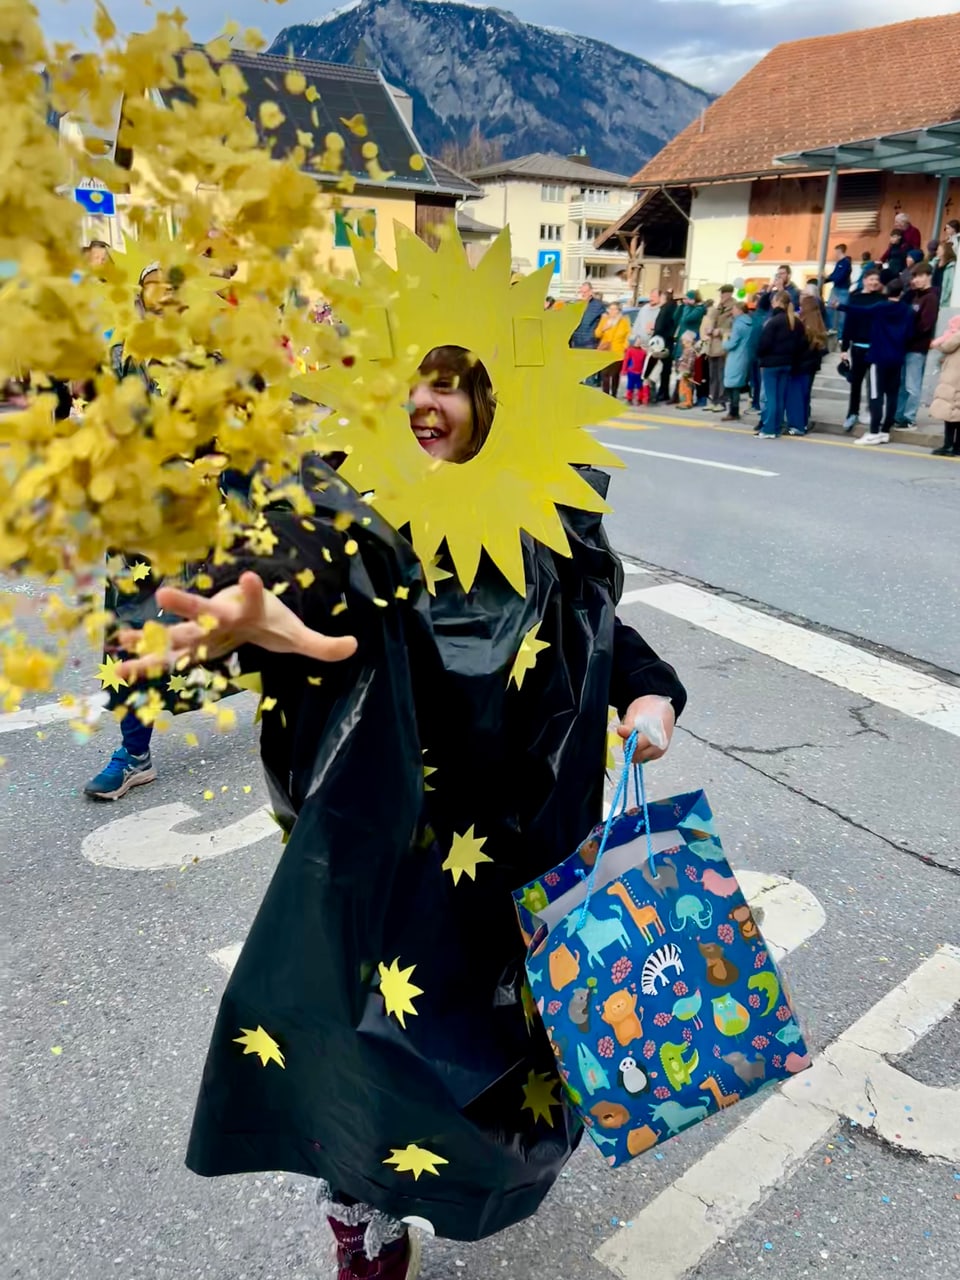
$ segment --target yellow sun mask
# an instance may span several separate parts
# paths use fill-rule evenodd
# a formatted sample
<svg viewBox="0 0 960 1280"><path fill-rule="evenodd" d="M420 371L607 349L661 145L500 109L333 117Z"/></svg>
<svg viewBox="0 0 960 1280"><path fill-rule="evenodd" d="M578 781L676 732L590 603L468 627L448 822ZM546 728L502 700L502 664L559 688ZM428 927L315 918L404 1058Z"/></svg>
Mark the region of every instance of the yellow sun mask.
<svg viewBox="0 0 960 1280"><path fill-rule="evenodd" d="M470 590L484 549L517 592L525 593L521 530L562 555L571 554L558 505L600 513L610 509L573 465L622 466L618 459L582 428L609 416L609 399L581 381L608 361L606 353L570 350L568 340L581 308L543 311L551 265L511 285L510 231L504 230L475 268L470 265L459 237L448 230L436 251L399 225L395 271L362 240L352 241L358 274L352 311L349 298L343 312L356 341L355 358L297 379L297 392L334 410L323 424L323 447L347 453L341 472L396 529L408 526L414 548L424 566L432 565L445 539L461 587ZM422 449L410 428L409 389L422 379L418 367L431 349L459 345L481 361L490 375L497 403L492 429L479 453L463 464L436 460ZM360 403L382 405L378 414L353 410Z"/></svg>

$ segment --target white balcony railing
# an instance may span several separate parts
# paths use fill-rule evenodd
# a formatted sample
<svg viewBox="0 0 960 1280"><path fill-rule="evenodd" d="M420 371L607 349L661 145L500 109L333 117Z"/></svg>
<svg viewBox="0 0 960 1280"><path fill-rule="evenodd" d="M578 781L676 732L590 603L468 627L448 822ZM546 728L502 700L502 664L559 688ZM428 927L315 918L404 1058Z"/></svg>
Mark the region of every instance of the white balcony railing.
<svg viewBox="0 0 960 1280"><path fill-rule="evenodd" d="M631 196L621 201L612 201L608 203L596 203L580 200L571 202L568 208L568 217L571 221L591 224L610 225L618 221L630 210L637 201Z"/></svg>
<svg viewBox="0 0 960 1280"><path fill-rule="evenodd" d="M571 240L566 243L565 249L568 256L572 258L588 260L596 262L615 262L622 265L626 265L628 261L628 253L620 248L605 247L597 250L592 240Z"/></svg>

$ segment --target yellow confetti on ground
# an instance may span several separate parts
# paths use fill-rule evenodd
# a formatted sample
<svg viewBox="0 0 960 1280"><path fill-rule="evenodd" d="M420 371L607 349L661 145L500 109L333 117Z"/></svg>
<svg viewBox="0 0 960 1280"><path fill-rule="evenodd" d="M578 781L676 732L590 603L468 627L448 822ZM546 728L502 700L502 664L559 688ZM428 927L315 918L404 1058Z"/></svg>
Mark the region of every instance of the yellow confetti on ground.
<svg viewBox="0 0 960 1280"><path fill-rule="evenodd" d="M202 798L206 801L212 801L214 798L214 792L208 789L203 792L203 796Z"/></svg>

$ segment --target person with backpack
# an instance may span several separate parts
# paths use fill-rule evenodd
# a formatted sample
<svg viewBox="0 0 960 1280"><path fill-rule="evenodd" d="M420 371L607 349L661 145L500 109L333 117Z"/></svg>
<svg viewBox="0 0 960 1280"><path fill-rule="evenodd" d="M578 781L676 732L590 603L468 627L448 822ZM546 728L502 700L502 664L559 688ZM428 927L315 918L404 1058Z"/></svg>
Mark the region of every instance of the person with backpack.
<svg viewBox="0 0 960 1280"><path fill-rule="evenodd" d="M903 302L904 290L899 280L893 280L887 287L885 300L872 310L870 342L867 355L868 369L867 379L871 419L870 429L859 438L857 444L876 445L889 442L895 417L908 342L913 333L914 317L912 310Z"/></svg>

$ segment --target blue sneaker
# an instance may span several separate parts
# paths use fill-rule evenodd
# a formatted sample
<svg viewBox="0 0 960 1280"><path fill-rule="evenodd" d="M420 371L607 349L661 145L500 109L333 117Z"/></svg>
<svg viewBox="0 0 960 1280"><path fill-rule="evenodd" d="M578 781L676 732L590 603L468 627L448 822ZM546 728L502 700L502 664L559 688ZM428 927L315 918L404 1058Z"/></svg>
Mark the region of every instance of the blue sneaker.
<svg viewBox="0 0 960 1280"><path fill-rule="evenodd" d="M89 797L100 800L117 800L126 794L132 787L152 782L157 777L149 751L141 756L132 755L125 747L120 747L113 754L110 761L102 771L86 784L83 791Z"/></svg>

